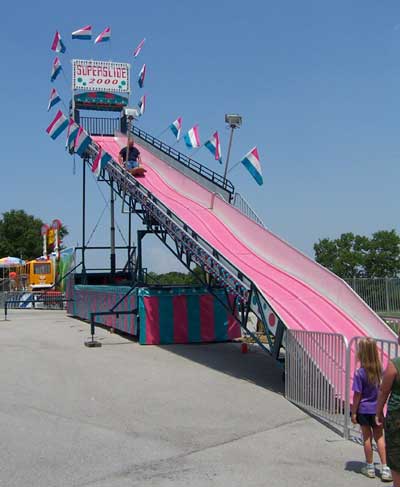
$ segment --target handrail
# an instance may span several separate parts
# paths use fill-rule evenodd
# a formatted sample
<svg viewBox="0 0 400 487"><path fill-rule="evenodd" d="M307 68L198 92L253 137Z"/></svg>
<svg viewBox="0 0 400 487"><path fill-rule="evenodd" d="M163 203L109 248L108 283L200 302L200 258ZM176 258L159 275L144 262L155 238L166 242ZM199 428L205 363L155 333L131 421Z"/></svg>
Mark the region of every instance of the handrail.
<svg viewBox="0 0 400 487"><path fill-rule="evenodd" d="M235 192L232 205L236 208L243 214L258 224L265 228L265 226L262 220L252 208L245 198L240 194Z"/></svg>
<svg viewBox="0 0 400 487"><path fill-rule="evenodd" d="M182 164L212 182L226 191L232 196L234 192L234 185L227 179L198 162L194 160L182 153L176 150L167 144L135 126L132 126L129 131L134 135L138 137Z"/></svg>

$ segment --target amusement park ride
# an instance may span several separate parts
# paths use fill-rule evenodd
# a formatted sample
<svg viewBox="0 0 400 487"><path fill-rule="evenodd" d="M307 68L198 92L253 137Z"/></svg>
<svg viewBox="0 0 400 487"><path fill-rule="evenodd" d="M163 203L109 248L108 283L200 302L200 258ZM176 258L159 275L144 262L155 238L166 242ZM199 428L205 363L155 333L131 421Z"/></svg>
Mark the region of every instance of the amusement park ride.
<svg viewBox="0 0 400 487"><path fill-rule="evenodd" d="M222 340L238 336L239 326L258 339L248 327L249 314L254 312L265 332L267 343L258 343L278 360L287 329L321 331L341 333L349 339L354 336L366 335L392 339L394 335L386 325L343 281L275 235L236 206L235 188L227 178L197 162L137 127L138 109L129 107L129 64L86 60L73 60L73 86L69 117L91 138L82 154L82 245L78 248L81 258L68 282L69 313L141 336L141 343L161 343ZM102 154L108 154L108 161L100 168L98 180L110 187L110 246L110 265L108 273L92 273L87 270L86 255L89 250L106 247L91 247L86 244L86 170L98 163ZM192 291L183 289L154 290L147 282L143 261L145 237L149 234L156 236L190 272L199 267L203 273L197 275L206 297L200 296L195 313L190 307ZM122 270L117 272L114 216L116 195L121 199L123 211L128 217L128 245L124 248L129 256ZM140 178L133 176L118 161L118 153L132 136L141 154L146 175ZM211 314L204 309L211 298L214 310L221 308L225 312L212 315L213 329L208 329ZM132 215L139 218L141 225L136 228L136 247L132 242ZM190 328L197 315L200 330L195 333ZM159 317L157 327L150 330L149 323L154 316ZM109 77L107 73L118 71L121 76ZM100 116L86 116L87 110ZM159 301L151 301L157 294Z"/></svg>

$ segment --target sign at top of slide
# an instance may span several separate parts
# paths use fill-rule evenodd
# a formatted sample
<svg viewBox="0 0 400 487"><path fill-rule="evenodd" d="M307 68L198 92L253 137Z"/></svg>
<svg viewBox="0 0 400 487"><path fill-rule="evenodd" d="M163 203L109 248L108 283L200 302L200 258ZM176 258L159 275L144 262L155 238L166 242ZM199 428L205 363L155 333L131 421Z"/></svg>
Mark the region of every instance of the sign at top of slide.
<svg viewBox="0 0 400 487"><path fill-rule="evenodd" d="M103 61L85 60L77 60L72 60L73 68L72 84L73 90L100 90L126 93L130 93L130 85L129 81L130 65L126 63L119 63Z"/></svg>

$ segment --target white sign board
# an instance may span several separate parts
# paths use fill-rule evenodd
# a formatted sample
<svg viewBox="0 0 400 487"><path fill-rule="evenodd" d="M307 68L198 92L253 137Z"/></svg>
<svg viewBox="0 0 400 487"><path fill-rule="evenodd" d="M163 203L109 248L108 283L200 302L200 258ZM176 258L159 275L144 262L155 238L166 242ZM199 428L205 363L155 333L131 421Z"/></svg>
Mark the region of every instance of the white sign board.
<svg viewBox="0 0 400 487"><path fill-rule="evenodd" d="M119 63L102 61L86 60L75 60L72 60L73 67L72 84L73 90L82 90L105 91L125 93L130 93L130 88L129 78L130 72L130 65L126 63Z"/></svg>

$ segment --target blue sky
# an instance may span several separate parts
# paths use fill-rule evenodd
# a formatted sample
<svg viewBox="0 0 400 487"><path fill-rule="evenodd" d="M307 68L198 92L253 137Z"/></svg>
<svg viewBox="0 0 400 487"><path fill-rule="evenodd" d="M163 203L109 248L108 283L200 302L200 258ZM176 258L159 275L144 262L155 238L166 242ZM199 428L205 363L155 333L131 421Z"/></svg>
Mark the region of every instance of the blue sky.
<svg viewBox="0 0 400 487"><path fill-rule="evenodd" d="M53 56L50 46L55 30L61 31L68 52L61 56L66 78L60 76L54 84L67 104L70 97L70 58L77 57L131 62L133 80L144 61L148 68L145 88L141 92L135 84L131 100L136 103L143 93L147 94L147 110L139 126L156 136L179 115L183 116L185 129L198 122L203 141L217 128L222 136L222 150L226 153L228 133L224 126L224 113L237 112L243 115L243 127L236 132L232 152L232 165L254 146L259 148L265 183L259 188L241 165L229 174L239 192L245 196L270 229L312 257L312 243L323 237L334 238L347 231L368 235L380 229L399 229L398 183L400 174L399 101L400 69L400 4L395 1L273 1L202 0L194 11L191 2L148 0L144 2L123 2L120 9L111 10L109 2L69 2L63 5L41 0L39 8L35 2L6 3L2 8L2 27L0 37L2 67L0 81L3 114L1 123L2 161L0 212L13 208L22 208L46 221L59 217L71 231L67 244L80 242L81 181L79 159L77 175L72 174L72 158L64 152L61 138L53 142L44 131L53 116L46 111L51 85L49 78ZM69 40L71 31L91 23L96 34L109 25L112 29L111 46ZM88 193L88 229L90 233L104 207L104 202L94 181L90 178ZM166 259L164 251L150 239L146 264L159 271L176 268L174 261ZM104 243L108 241L107 221L103 219L91 243ZM212 168L218 168L206 149L200 149L195 158ZM133 62L131 52L144 36L147 42L138 60ZM125 219L119 215L119 226L124 229ZM173 143L172 137L166 133L164 141Z"/></svg>

